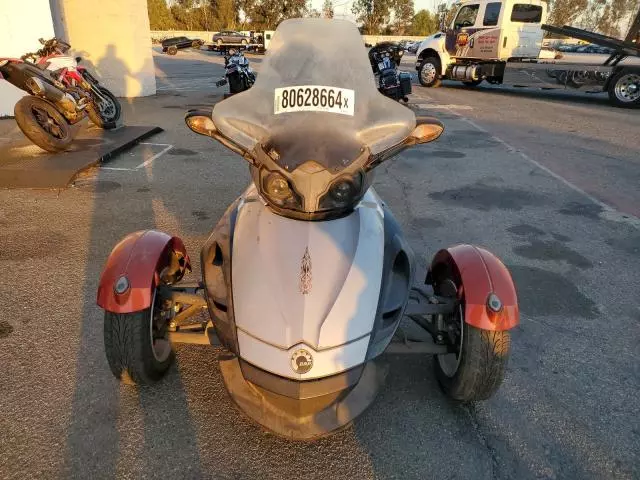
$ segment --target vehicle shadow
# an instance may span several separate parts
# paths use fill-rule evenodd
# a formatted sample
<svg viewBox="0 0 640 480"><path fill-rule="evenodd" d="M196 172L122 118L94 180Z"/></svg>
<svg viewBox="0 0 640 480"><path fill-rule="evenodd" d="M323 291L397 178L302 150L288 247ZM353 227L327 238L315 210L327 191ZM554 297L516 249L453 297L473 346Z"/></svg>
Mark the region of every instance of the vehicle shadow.
<svg viewBox="0 0 640 480"><path fill-rule="evenodd" d="M468 87L461 85L457 82L444 81L442 86L448 89L468 91L472 89L476 90L480 93L484 93L497 96L527 98L553 102L558 104L571 103L582 104L594 106L595 105L607 108L618 110L609 103L608 98L604 92L598 93L590 93L564 90L560 88L556 90L548 89L539 89L527 87L500 86L480 85L476 87Z"/></svg>
<svg viewBox="0 0 640 480"><path fill-rule="evenodd" d="M70 420L67 432L64 477L86 478L89 472L100 472L100 478L113 478L123 475L145 476L152 472L201 477L197 449L184 449L195 436L195 430L190 415L186 395L177 370L171 371L167 378L152 388L121 385L111 374L107 365L104 349L102 312L95 303L98 281L102 267L112 247L124 236L132 231L157 227L153 206L154 197L150 192L132 191L116 182L105 173L98 172L96 179L78 187L92 192L93 204L86 268L79 278L84 279L82 318L79 334L80 339L76 362L75 384L72 400ZM120 195L130 197L120 206L114 206L114 197ZM181 455L175 455L177 449L184 451Z"/></svg>

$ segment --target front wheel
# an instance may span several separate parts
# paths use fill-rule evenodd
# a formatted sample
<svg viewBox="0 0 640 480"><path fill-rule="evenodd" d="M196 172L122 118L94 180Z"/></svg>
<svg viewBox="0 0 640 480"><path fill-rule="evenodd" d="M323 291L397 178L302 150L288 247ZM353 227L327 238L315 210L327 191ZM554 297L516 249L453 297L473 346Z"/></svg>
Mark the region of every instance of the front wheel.
<svg viewBox="0 0 640 480"><path fill-rule="evenodd" d="M248 40L244 39L242 41L241 39L241 44L246 46L247 45L247 41Z"/></svg>
<svg viewBox="0 0 640 480"><path fill-rule="evenodd" d="M624 108L640 108L640 71L621 71L615 75L609 82L608 93L610 101L614 106Z"/></svg>
<svg viewBox="0 0 640 480"><path fill-rule="evenodd" d="M106 311L104 318L104 343L107 359L113 375L125 384L152 384L158 381L165 375L174 359L174 354L168 336L169 311L164 310L156 302L155 290L151 307L142 311L120 314Z"/></svg>
<svg viewBox="0 0 640 480"><path fill-rule="evenodd" d="M510 336L508 331L490 331L477 328L468 324L460 316L459 343L459 352L442 355L437 355L434 362L436 376L443 391L451 398L465 402L470 402L488 399L498 390L503 380L509 355L510 345Z"/></svg>
<svg viewBox="0 0 640 480"><path fill-rule="evenodd" d="M176 55L178 51L178 48L175 46L169 46L167 50L167 54L172 55Z"/></svg>
<svg viewBox="0 0 640 480"><path fill-rule="evenodd" d="M68 149L73 140L74 134L72 128L62 114L58 111L54 105L43 99L33 96L25 96L17 102L14 108L14 113L16 122L23 133L37 146L47 151L55 153Z"/></svg>
<svg viewBox="0 0 640 480"><path fill-rule="evenodd" d="M121 106L117 98L106 88L99 86L96 89L100 92L101 98L94 94L92 96L94 102L87 107L87 112L90 119L96 126L107 130L116 128L118 120L120 119L121 113Z"/></svg>
<svg viewBox="0 0 640 480"><path fill-rule="evenodd" d="M440 74L440 62L438 58L434 57L426 57L420 65L418 77L422 86L433 88L439 87L441 85Z"/></svg>
<svg viewBox="0 0 640 480"><path fill-rule="evenodd" d="M192 48L199 49L201 45L201 44L198 40L194 40L192 43Z"/></svg>

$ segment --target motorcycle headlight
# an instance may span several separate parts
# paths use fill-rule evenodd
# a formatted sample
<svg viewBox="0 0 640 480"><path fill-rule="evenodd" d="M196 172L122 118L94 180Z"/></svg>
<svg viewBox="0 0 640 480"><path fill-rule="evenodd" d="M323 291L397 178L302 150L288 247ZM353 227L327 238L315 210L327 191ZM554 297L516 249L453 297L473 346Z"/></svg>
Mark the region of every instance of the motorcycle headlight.
<svg viewBox="0 0 640 480"><path fill-rule="evenodd" d="M404 51L403 50L399 50L398 53L399 56L403 56Z"/></svg>
<svg viewBox="0 0 640 480"><path fill-rule="evenodd" d="M288 208L292 208L299 207L301 204L300 198L292 188L288 180L282 175L276 172L270 172L263 178L262 185L262 191L269 201L281 207Z"/></svg>
<svg viewBox="0 0 640 480"><path fill-rule="evenodd" d="M277 173L272 173L267 176L265 183L265 193L270 197L275 200L280 201L285 201L293 194L289 186L288 181L284 177Z"/></svg>
<svg viewBox="0 0 640 480"><path fill-rule="evenodd" d="M322 209L338 209L347 207L354 204L360 197L362 193L362 179L360 173L353 177L340 177L331 184L326 194L320 199L319 206Z"/></svg>

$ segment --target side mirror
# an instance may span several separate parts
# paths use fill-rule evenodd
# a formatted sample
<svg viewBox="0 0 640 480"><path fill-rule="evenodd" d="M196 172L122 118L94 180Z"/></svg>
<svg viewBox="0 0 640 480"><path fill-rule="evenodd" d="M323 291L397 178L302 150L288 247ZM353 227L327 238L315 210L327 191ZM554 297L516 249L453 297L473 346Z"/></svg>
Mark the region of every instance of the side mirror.
<svg viewBox="0 0 640 480"><path fill-rule="evenodd" d="M437 139L444 131L444 127L441 122L431 117L416 117L416 126L412 132L408 139L411 144L421 144L428 143Z"/></svg>
<svg viewBox="0 0 640 480"><path fill-rule="evenodd" d="M39 38L39 43L43 45L46 43L44 39L43 38Z"/></svg>
<svg viewBox="0 0 640 480"><path fill-rule="evenodd" d="M185 116L185 122L190 129L195 133L213 138L232 151L238 154L251 163L254 163L254 157L249 152L229 138L228 138L218 131L212 119L212 110L189 110Z"/></svg>
<svg viewBox="0 0 640 480"><path fill-rule="evenodd" d="M369 163L365 167L365 171L370 171L384 161L399 154L404 150L415 145L428 143L437 139L444 132L444 127L442 123L436 119L431 117L416 117L416 126L410 135L401 142L375 155L371 156Z"/></svg>
<svg viewBox="0 0 640 480"><path fill-rule="evenodd" d="M82 61L82 57L79 56L75 57L76 64L77 63L81 63Z"/></svg>

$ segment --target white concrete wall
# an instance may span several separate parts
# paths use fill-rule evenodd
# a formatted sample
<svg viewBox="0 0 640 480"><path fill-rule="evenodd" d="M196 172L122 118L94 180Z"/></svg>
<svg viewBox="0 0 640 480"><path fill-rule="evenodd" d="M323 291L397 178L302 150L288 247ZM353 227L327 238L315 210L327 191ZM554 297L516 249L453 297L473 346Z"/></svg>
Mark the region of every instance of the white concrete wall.
<svg viewBox="0 0 640 480"><path fill-rule="evenodd" d="M101 82L117 96L124 97L131 97L152 95L156 93L155 70L152 55L151 42L146 0L51 0L51 8L56 35L67 40L78 55L82 56L87 66L96 73Z"/></svg>
<svg viewBox="0 0 640 480"><path fill-rule="evenodd" d="M30 51L34 51L40 48L38 38L52 38L54 34L49 0L0 0L0 57L19 57ZM13 108L15 104L24 93L4 80L0 80L0 116L13 116Z"/></svg>

